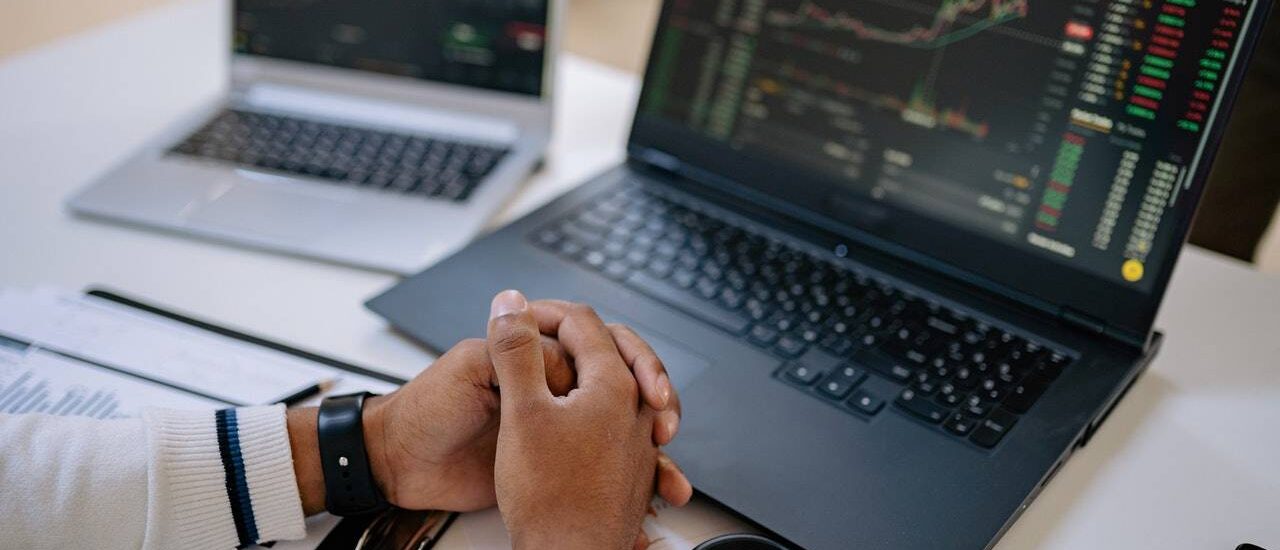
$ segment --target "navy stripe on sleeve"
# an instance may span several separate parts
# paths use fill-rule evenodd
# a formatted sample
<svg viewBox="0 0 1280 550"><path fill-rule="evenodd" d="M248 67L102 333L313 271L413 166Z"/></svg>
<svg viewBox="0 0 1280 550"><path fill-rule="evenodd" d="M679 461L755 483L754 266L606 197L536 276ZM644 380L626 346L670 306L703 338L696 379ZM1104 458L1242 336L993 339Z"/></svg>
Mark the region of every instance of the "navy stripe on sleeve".
<svg viewBox="0 0 1280 550"><path fill-rule="evenodd" d="M238 539L242 548L255 544L259 536L256 525L239 439L236 409L223 409L215 413L219 450L224 469L226 490Z"/></svg>

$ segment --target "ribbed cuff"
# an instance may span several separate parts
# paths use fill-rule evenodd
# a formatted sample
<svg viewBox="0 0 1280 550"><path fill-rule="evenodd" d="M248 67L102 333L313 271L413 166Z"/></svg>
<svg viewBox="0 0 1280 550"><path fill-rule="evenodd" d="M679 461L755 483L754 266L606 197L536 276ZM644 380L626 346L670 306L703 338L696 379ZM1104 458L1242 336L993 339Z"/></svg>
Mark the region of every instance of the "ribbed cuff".
<svg viewBox="0 0 1280 550"><path fill-rule="evenodd" d="M305 539L305 519L294 471L284 405L238 409L239 438L259 541Z"/></svg>
<svg viewBox="0 0 1280 550"><path fill-rule="evenodd" d="M208 412L156 410L146 412L153 461L149 469L150 495L146 547L231 548L260 541L296 539L305 537L304 518L293 469L283 405Z"/></svg>

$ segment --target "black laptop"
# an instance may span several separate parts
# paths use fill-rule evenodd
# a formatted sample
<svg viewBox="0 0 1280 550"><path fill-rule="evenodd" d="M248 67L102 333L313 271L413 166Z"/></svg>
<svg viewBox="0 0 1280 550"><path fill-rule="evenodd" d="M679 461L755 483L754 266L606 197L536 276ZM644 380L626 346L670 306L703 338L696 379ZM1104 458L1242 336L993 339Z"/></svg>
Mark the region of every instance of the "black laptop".
<svg viewBox="0 0 1280 550"><path fill-rule="evenodd" d="M681 393L686 413L679 439L669 450L701 492L800 546L811 548L985 548L993 545L1075 449L1083 446L1156 352L1162 339L1151 327L1202 190L1250 52L1269 7L1269 0L672 0L663 9L624 163L369 302L402 331L439 350L484 332L488 299L502 288L590 303L608 320L631 324L658 349Z"/></svg>

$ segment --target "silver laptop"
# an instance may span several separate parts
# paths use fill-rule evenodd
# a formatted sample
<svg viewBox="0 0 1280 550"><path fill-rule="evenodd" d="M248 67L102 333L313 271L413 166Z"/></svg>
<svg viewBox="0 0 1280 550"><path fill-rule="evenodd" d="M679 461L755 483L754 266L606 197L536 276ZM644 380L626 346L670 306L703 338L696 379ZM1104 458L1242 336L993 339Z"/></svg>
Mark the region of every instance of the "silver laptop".
<svg viewBox="0 0 1280 550"><path fill-rule="evenodd" d="M552 54L556 48L557 0L391 0L370 3L353 0L237 0L233 2L233 53L229 92L165 132L138 153L68 200L69 209L79 214L169 230L232 243L392 272L411 273L468 242L538 163L550 138Z"/></svg>

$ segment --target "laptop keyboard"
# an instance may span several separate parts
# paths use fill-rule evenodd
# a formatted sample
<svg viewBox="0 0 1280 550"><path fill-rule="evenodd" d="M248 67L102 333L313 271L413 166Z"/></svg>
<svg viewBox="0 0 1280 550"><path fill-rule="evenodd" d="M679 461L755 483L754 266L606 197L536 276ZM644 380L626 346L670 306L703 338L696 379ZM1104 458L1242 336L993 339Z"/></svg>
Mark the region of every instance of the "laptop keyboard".
<svg viewBox="0 0 1280 550"><path fill-rule="evenodd" d="M334 183L370 188L457 202L466 201L484 179L508 153L506 149L417 136L364 129L284 116L233 110L225 110L173 149L173 153L228 161L273 171L319 179Z"/></svg>
<svg viewBox="0 0 1280 550"><path fill-rule="evenodd" d="M889 407L927 424L936 431L983 448L993 448L1072 360L1065 354L864 273L819 258L779 241L728 223L677 198L636 186L626 186L530 234L534 244L674 307L779 357L783 365L773 375L778 381L854 415L870 419ZM871 376L881 377L891 384L867 384Z"/></svg>

